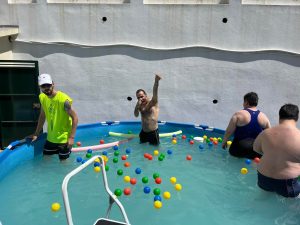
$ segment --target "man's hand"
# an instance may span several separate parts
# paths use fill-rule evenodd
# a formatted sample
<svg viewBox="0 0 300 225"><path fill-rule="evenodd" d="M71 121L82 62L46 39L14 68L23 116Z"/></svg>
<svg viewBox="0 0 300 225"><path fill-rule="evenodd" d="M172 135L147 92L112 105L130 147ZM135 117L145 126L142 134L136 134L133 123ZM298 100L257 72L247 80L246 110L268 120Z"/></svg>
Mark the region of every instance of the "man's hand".
<svg viewBox="0 0 300 225"><path fill-rule="evenodd" d="M37 140L38 136L39 135L33 134L26 137L27 138L32 139L31 143L32 142L33 142Z"/></svg>
<svg viewBox="0 0 300 225"><path fill-rule="evenodd" d="M162 79L160 75L156 74L155 75L155 81L157 81L157 82Z"/></svg>
<svg viewBox="0 0 300 225"><path fill-rule="evenodd" d="M73 147L74 143L74 138L70 137L68 139L68 147L71 148Z"/></svg>
<svg viewBox="0 0 300 225"><path fill-rule="evenodd" d="M222 148L225 150L227 147L227 141L223 141L222 144Z"/></svg>

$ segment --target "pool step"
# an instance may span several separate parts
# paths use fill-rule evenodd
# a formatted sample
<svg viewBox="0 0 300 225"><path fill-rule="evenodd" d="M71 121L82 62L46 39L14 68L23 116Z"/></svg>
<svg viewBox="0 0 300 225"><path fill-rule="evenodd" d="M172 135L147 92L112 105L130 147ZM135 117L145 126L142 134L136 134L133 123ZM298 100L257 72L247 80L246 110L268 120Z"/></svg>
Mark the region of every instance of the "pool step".
<svg viewBox="0 0 300 225"><path fill-rule="evenodd" d="M104 218L100 218L93 224L96 225L126 225L126 223L112 220Z"/></svg>

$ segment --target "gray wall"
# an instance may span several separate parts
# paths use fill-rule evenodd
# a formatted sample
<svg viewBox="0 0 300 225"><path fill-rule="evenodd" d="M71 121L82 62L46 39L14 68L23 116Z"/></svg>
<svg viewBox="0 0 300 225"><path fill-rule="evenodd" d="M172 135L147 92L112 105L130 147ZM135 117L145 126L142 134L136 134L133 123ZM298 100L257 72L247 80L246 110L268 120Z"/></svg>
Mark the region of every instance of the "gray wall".
<svg viewBox="0 0 300 225"><path fill-rule="evenodd" d="M160 120L207 124L219 128L225 128L232 114L242 107L243 95L250 91L256 91L260 96L259 108L269 116L272 124L277 123L279 106L288 102L300 104L298 90L300 86L299 72L300 60L299 30L300 20L300 6L279 6L243 5L237 0L232 1L227 5L144 5L141 0L131 0L130 3L110 5L104 4L47 4L43 1L39 1L35 4L7 4L5 0L0 0L0 21L5 25L19 25L20 34L13 43L13 59L39 59L40 73L51 73L57 88L69 94L74 100L74 106L79 115L80 123L87 123L108 120L134 120L133 111L135 104L135 90L142 87L151 95L155 72L161 73L163 77L159 88ZM227 24L222 22L222 18L228 18ZM127 101L128 96L132 97L134 101ZM102 21L103 16L107 17L107 22ZM212 104L214 99L218 100L218 104Z"/></svg>

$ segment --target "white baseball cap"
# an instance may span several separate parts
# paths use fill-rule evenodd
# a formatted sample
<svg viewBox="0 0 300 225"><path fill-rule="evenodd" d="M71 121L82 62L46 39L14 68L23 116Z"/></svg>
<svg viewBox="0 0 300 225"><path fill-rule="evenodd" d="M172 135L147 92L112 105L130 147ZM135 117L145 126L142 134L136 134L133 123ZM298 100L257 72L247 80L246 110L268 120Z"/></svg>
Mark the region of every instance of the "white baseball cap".
<svg viewBox="0 0 300 225"><path fill-rule="evenodd" d="M53 82L51 76L48 74L41 74L40 76L39 74L38 81L39 86L43 85L44 84L52 84Z"/></svg>

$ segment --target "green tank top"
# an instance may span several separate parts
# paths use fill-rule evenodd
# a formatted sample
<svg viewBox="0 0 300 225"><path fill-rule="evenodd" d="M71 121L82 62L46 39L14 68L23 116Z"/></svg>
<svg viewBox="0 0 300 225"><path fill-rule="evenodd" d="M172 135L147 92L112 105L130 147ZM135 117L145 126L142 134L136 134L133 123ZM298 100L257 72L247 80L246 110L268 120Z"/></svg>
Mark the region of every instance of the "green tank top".
<svg viewBox="0 0 300 225"><path fill-rule="evenodd" d="M65 110L64 107L65 101L68 100L72 105L72 100L69 96L62 92L58 91L57 90L57 94L52 98L50 98L42 92L39 96L39 98L42 106L45 113L48 126L47 131L47 139L49 142L56 143L67 143L69 135L71 131L72 127L72 120L71 118Z"/></svg>

